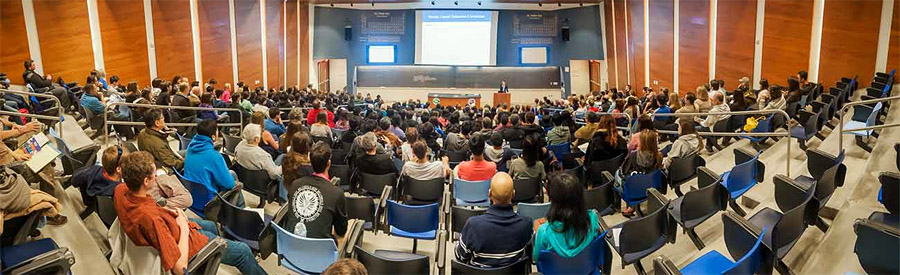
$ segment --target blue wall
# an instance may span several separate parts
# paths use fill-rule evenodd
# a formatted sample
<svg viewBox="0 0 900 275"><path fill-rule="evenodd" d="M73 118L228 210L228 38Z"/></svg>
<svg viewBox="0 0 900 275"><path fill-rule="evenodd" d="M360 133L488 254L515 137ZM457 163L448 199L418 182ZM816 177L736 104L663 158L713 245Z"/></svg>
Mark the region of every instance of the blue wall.
<svg viewBox="0 0 900 275"><path fill-rule="evenodd" d="M348 86L352 86L354 66L366 65L366 42L360 41L360 18L362 13L371 11L339 8L315 7L314 50L313 56L315 60L328 58L339 59L347 59ZM570 29L570 41L563 41L561 34L557 35L550 47L549 65L558 66L569 66L569 60L603 59L600 18L598 5L543 12L557 15L560 27L567 18ZM497 46L497 56L496 65L501 66L519 66L518 48L523 45L513 43L513 18L518 14L530 11L500 10L498 15ZM397 65L410 65L415 63L415 10L403 10L405 22L405 33L399 37L399 42L387 43L397 45ZM344 40L344 25L349 18L353 31L353 35L350 41ZM564 73L563 82L569 81L569 73ZM570 93L568 84L565 92ZM347 88L352 91L352 87Z"/></svg>

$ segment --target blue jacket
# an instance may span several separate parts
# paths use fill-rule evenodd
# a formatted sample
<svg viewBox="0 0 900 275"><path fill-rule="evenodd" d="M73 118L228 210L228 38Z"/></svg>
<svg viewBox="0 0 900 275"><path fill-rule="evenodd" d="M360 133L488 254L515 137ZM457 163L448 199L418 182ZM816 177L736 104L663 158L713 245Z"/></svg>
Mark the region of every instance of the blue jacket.
<svg viewBox="0 0 900 275"><path fill-rule="evenodd" d="M113 181L104 176L103 171L103 167L99 165L91 165L77 169L71 179L72 185L78 188L82 188L90 196L113 196L115 188L120 182Z"/></svg>
<svg viewBox="0 0 900 275"><path fill-rule="evenodd" d="M104 110L104 106L102 102L96 97L89 95L82 96L80 101L82 106L86 109L88 109L95 115L102 116Z"/></svg>
<svg viewBox="0 0 900 275"><path fill-rule="evenodd" d="M264 124L265 126L265 130L269 132L274 136L276 137L280 136L285 133L286 129L286 127L282 124L277 124L271 119L266 119Z"/></svg>
<svg viewBox="0 0 900 275"><path fill-rule="evenodd" d="M191 208L196 209L203 209L210 199L217 193L228 190L233 189L235 185L235 180L231 174L221 154L215 149L211 138L203 135L196 134L188 146L184 164L184 171L183 176L187 179L205 185L209 192L206 197L198 197L199 194L192 192L193 204Z"/></svg>

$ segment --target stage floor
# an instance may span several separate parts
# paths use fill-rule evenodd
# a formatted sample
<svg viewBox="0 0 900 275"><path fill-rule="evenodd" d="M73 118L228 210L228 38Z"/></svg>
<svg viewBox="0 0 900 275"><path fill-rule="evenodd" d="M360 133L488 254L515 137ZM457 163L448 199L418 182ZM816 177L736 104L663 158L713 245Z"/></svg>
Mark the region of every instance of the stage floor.
<svg viewBox="0 0 900 275"><path fill-rule="evenodd" d="M356 92L364 94L369 93L374 97L380 94L385 102L395 102L406 101L410 99L426 101L429 93L471 94L481 94L481 106L486 104L493 105L493 95L497 89L466 89L444 88L406 88L384 87L357 87ZM563 93L560 89L510 89L511 99L511 104L518 105L525 105L534 104L535 99L546 97L552 100L560 99Z"/></svg>

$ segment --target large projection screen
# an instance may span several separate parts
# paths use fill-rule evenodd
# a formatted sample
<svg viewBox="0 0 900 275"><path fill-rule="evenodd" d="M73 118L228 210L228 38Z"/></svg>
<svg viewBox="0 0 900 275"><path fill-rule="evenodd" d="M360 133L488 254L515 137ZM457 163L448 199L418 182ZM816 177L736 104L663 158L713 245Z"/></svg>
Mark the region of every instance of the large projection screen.
<svg viewBox="0 0 900 275"><path fill-rule="evenodd" d="M497 11L467 10L417 10L416 15L416 64L439 65L464 65L473 66L496 65L497 25Z"/></svg>

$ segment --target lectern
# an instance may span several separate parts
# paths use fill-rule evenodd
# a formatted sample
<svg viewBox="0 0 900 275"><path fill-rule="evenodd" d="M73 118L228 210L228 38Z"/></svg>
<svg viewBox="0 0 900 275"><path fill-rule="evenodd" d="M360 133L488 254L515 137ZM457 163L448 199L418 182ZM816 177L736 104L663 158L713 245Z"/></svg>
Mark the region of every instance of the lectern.
<svg viewBox="0 0 900 275"><path fill-rule="evenodd" d="M509 106L511 102L510 98L511 98L509 93L494 93L493 98L493 105L496 106L504 103L508 106Z"/></svg>

